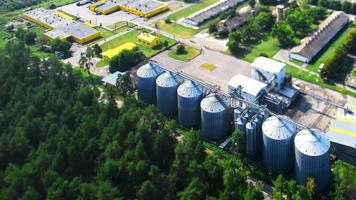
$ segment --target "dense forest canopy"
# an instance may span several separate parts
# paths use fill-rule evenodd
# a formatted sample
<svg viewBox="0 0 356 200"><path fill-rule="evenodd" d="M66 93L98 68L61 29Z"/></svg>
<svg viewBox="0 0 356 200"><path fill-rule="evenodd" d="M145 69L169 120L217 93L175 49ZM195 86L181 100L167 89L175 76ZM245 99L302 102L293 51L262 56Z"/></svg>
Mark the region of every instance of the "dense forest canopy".
<svg viewBox="0 0 356 200"><path fill-rule="evenodd" d="M249 186L246 182L246 173L239 162L220 158L213 154L208 155L197 132L180 130L172 120L168 120L158 113L155 107L144 105L130 97L126 98L123 107L117 109L115 92L109 88L99 88L84 79L69 66L63 66L54 56L44 62L33 56L23 43L13 40L0 53L0 195L0 199L169 199L262 199L262 194L259 188ZM178 142L175 137L178 133L184 135L183 141Z"/></svg>

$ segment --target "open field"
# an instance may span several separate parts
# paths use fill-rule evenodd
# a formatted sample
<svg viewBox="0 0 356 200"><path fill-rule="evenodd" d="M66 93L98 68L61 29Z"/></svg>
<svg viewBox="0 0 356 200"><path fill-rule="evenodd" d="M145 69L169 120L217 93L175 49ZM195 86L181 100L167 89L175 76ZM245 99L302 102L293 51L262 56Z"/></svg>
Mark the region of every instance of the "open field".
<svg viewBox="0 0 356 200"><path fill-rule="evenodd" d="M355 23L349 25L348 27L344 29L340 32L334 38L319 54L316 58L314 58L310 64L308 64L307 68L310 70L317 72L320 65L324 63L327 59L332 57L336 49L346 43L347 36L352 30L352 29L356 28L356 23L354 22Z"/></svg>
<svg viewBox="0 0 356 200"><path fill-rule="evenodd" d="M257 44L252 46L251 47L250 51L246 54L242 56L242 59L247 61L249 62L253 62L253 60L261 55L262 53L268 55L269 58L271 58L280 50L279 43L278 39L271 36L268 37Z"/></svg>
<svg viewBox="0 0 356 200"><path fill-rule="evenodd" d="M172 22L173 23L167 23L163 20L161 20L158 24L159 29L169 33L177 36L183 39L188 39L194 36L194 34L198 33L199 30L194 29L183 26L183 25Z"/></svg>
<svg viewBox="0 0 356 200"><path fill-rule="evenodd" d="M172 14L167 17L168 19L175 20L185 17L187 17L192 14L205 8L219 1L220 0L203 0L202 2L194 4L191 6L177 12Z"/></svg>
<svg viewBox="0 0 356 200"><path fill-rule="evenodd" d="M168 55L172 58L176 59L177 60L184 61L186 62L191 60L197 56L198 56L200 52L199 51L199 50L192 47L186 46L185 47L186 53L184 54L177 54L176 50L172 50Z"/></svg>
<svg viewBox="0 0 356 200"><path fill-rule="evenodd" d="M103 51L117 47L128 42L131 42L136 43L137 47L148 57L150 57L159 51L162 50L163 47L159 48L150 48L137 43L137 32L135 31L131 31L127 33L108 42L102 45L101 47ZM168 46L170 46L177 42L176 41L161 35L160 37L161 41L161 42L168 41Z"/></svg>
<svg viewBox="0 0 356 200"><path fill-rule="evenodd" d="M324 82L322 79L314 75L289 65L286 65L286 67L287 73L288 73L295 77L305 81L313 83L332 90L355 97L356 97L356 93L355 93L344 88L336 85Z"/></svg>

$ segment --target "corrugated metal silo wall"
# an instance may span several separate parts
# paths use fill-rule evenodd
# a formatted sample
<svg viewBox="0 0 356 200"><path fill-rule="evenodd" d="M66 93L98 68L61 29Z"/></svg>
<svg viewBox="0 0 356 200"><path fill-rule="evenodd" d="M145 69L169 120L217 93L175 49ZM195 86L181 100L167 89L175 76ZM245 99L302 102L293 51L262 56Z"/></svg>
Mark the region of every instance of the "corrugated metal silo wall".
<svg viewBox="0 0 356 200"><path fill-rule="evenodd" d="M275 140L268 137L264 134L263 135L263 163L265 167L273 172L278 173L282 173L290 171L293 165L294 155L293 150L294 152L293 143L293 137L288 138L283 140Z"/></svg>
<svg viewBox="0 0 356 200"><path fill-rule="evenodd" d="M175 115L177 112L177 91L178 83L177 85L168 87L162 87L159 85L156 86L157 102L157 106L160 111L161 112L165 115Z"/></svg>
<svg viewBox="0 0 356 200"><path fill-rule="evenodd" d="M256 154L259 158L261 156L262 148L262 124L264 120L263 121L264 117L262 115L258 115L254 120L254 121L256 124Z"/></svg>
<svg viewBox="0 0 356 200"><path fill-rule="evenodd" d="M188 127L192 127L199 126L201 122L200 105L200 103L203 97L203 94L200 95L192 97L186 97L178 95L178 118L181 125Z"/></svg>
<svg viewBox="0 0 356 200"><path fill-rule="evenodd" d="M298 183L305 184L307 180L307 177L314 177L319 190L323 189L329 184L330 174L329 152L329 151L326 153L319 156L312 156L306 155L301 152L296 148L295 149L295 171L296 179Z"/></svg>
<svg viewBox="0 0 356 200"><path fill-rule="evenodd" d="M138 82L137 86L138 90L138 98L142 100L144 103L149 104L156 104L156 80L157 76L155 77L144 78L142 77L138 77Z"/></svg>
<svg viewBox="0 0 356 200"><path fill-rule="evenodd" d="M225 110L218 112L213 113L207 112L202 109L201 110L201 129L203 137L209 140L217 140L221 139L226 136L227 136L229 127L227 117L227 110Z"/></svg>
<svg viewBox="0 0 356 200"><path fill-rule="evenodd" d="M246 153L250 156L256 156L257 152L257 128L255 123L252 123L250 122L246 124ZM250 124L250 126L247 125Z"/></svg>

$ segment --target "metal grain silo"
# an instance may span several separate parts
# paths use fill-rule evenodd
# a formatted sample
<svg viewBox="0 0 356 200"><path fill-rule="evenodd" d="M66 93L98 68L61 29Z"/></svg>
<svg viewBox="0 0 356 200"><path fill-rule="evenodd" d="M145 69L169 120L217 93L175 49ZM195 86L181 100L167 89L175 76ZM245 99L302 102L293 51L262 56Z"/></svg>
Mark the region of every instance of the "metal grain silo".
<svg viewBox="0 0 356 200"><path fill-rule="evenodd" d="M295 137L295 171L296 179L298 183L305 184L308 177L313 177L319 190L324 189L328 185L330 176L329 152L330 146L330 142L328 138L323 134L317 130L313 129L311 130L303 130L298 133Z"/></svg>
<svg viewBox="0 0 356 200"><path fill-rule="evenodd" d="M251 121L246 124L246 138L245 136L246 142L246 153L250 156L255 156L257 153L257 127L255 123Z"/></svg>
<svg viewBox="0 0 356 200"><path fill-rule="evenodd" d="M177 90L178 97L178 119L181 125L188 127L194 127L200 125L201 120L200 111L200 103L203 97L203 93L202 88L201 88L191 81L187 80L179 86Z"/></svg>
<svg viewBox="0 0 356 200"><path fill-rule="evenodd" d="M157 108L165 115L175 115L177 112L177 90L178 86L180 83L179 79L172 74L172 73L168 71L158 76L156 80L156 84L157 104Z"/></svg>
<svg viewBox="0 0 356 200"><path fill-rule="evenodd" d="M159 67L151 63L149 63L140 67L137 71L138 81L137 79L138 98L142 100L144 103L151 104L156 104L156 79L161 72L162 74L162 69Z"/></svg>
<svg viewBox="0 0 356 200"><path fill-rule="evenodd" d="M200 104L201 110L201 129L203 137L209 140L218 140L223 138L229 134L230 128L230 120L228 117L229 111L226 102L217 95L209 95L202 100Z"/></svg>
<svg viewBox="0 0 356 200"><path fill-rule="evenodd" d="M293 164L293 136L296 131L295 125L291 123L286 120L279 118L275 116L271 116L263 122L262 126L263 136L263 163L265 167L273 172L277 173L281 173L288 172Z"/></svg>
<svg viewBox="0 0 356 200"><path fill-rule="evenodd" d="M258 114L253 117L253 121L256 125L256 152L257 156L261 156L260 155L262 151L262 124L264 120L264 116L262 114Z"/></svg>
<svg viewBox="0 0 356 200"><path fill-rule="evenodd" d="M243 109L240 107L236 107L238 108L235 108L233 112L234 118L234 122L236 122L236 120L240 117L243 112Z"/></svg>
<svg viewBox="0 0 356 200"><path fill-rule="evenodd" d="M237 131L245 133L246 131L245 127L247 122L246 118L242 117L239 117L235 122L235 130L237 130Z"/></svg>

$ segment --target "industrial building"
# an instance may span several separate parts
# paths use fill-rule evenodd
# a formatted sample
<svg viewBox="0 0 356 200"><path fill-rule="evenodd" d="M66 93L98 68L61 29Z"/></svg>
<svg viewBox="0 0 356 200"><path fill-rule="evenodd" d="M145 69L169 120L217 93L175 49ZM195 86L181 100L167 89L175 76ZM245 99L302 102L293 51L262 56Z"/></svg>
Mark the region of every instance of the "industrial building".
<svg viewBox="0 0 356 200"><path fill-rule="evenodd" d="M316 181L318 189L322 190L328 185L330 172L329 159L330 142L324 134L317 130L308 128L294 122L288 117L275 114L261 105L248 95L264 96L268 84L246 77L239 75L234 76L229 84L229 94L210 84L195 78L185 73L163 69L159 63L149 62L138 69L137 74L138 78L137 86L139 99L148 104L156 104L159 110L164 114L170 116L178 115L178 120L184 127L200 127L202 137L206 140L221 144L218 146L224 149L231 140L230 136L234 129L245 135L244 140L239 144L244 151L245 155L256 161L262 158L262 162L265 169L273 173L291 173L293 168L296 180L303 185L308 177L313 177ZM284 71L280 67L272 76L278 77L278 72ZM257 90L249 88L251 84L258 85ZM238 93L245 88L247 92L246 94ZM276 77L273 81L280 80ZM249 97L244 98L244 94Z"/></svg>
<svg viewBox="0 0 356 200"><path fill-rule="evenodd" d="M100 13L106 15L119 10L125 11L138 16L145 17L151 17L165 11L169 9L168 4L166 3L154 0L139 0L141 1L133 0L112 0L108 1L100 1L90 5L89 8L91 11Z"/></svg>
<svg viewBox="0 0 356 200"><path fill-rule="evenodd" d="M157 36L147 33L141 32L138 36L137 38L139 43L140 43L145 46L152 48L158 45L159 45L160 41L160 38Z"/></svg>
<svg viewBox="0 0 356 200"><path fill-rule="evenodd" d="M237 75L236 75L229 81L228 86L228 91L229 93L233 93L237 92L242 98L251 102L253 102L261 95L266 93L267 84L260 82L256 80L240 74L239 74Z"/></svg>
<svg viewBox="0 0 356 200"><path fill-rule="evenodd" d="M116 56L119 55L122 51L127 50L131 50L135 48L136 46L137 45L131 42L127 42L129 43L126 43L115 48L111 49L108 50L101 53L102 58L107 61L109 61Z"/></svg>
<svg viewBox="0 0 356 200"><path fill-rule="evenodd" d="M51 39L59 38L63 40L69 39L73 39L76 43L84 43L92 40L100 36L100 31L99 31L80 22L75 21L67 19L59 15L54 13L52 10L48 10L43 8L39 8L27 12L23 14L23 18L51 30L43 34L48 38Z"/></svg>
<svg viewBox="0 0 356 200"><path fill-rule="evenodd" d="M301 44L291 49L289 54L289 58L297 60L303 62L308 63L322 50L343 27L349 23L349 17L345 13L338 11L334 11L331 15L322 22L317 29L311 36L306 37L302 39Z"/></svg>
<svg viewBox="0 0 356 200"><path fill-rule="evenodd" d="M188 17L184 19L184 22L192 26L198 26L204 22L216 16L229 9L234 7L238 4L244 1L245 0L222 0L218 2L196 13L195 13Z"/></svg>

